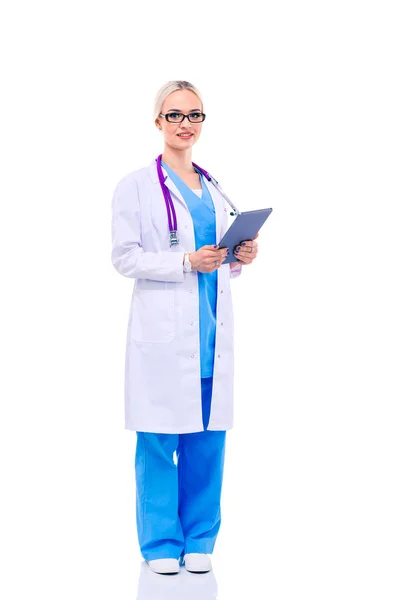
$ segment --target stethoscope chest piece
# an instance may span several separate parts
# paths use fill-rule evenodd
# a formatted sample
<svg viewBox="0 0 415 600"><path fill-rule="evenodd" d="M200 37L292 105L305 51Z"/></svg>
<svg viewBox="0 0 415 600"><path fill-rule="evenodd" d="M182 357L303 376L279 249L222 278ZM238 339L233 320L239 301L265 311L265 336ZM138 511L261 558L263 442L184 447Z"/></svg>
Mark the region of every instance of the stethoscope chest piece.
<svg viewBox="0 0 415 600"><path fill-rule="evenodd" d="M171 232L170 230L170 247L174 246L179 245L179 240L177 236L177 232L176 230L172 230Z"/></svg>

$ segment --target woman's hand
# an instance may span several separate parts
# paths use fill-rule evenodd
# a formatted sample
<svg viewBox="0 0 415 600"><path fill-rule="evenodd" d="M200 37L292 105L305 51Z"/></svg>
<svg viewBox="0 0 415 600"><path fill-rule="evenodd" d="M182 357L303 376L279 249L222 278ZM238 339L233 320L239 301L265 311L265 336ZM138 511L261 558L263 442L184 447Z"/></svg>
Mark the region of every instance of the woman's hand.
<svg viewBox="0 0 415 600"><path fill-rule="evenodd" d="M227 248L222 248L220 249L213 245L207 245L202 247L197 251L190 253L189 259L193 269L205 273L211 273L218 269L229 253Z"/></svg>
<svg viewBox="0 0 415 600"><path fill-rule="evenodd" d="M243 242L235 248L234 254L238 259L238 263L230 263L236 265L240 263L249 264L253 262L256 257L258 253L258 246L257 242L253 241L257 238L259 234L257 233L253 240L248 240Z"/></svg>

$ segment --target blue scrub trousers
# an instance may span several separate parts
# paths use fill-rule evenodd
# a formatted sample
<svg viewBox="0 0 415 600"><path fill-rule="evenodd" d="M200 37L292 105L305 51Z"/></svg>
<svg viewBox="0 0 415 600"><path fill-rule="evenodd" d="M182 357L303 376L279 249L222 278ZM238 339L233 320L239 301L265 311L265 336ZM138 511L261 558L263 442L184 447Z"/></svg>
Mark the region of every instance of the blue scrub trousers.
<svg viewBox="0 0 415 600"><path fill-rule="evenodd" d="M220 501L223 475L226 431L210 431L206 429L209 420L213 378L201 378L202 394L202 410L204 431L185 434L162 434L136 431L137 439L135 462L136 490L136 517L138 538L141 552L145 560L152 560L162 558L179 558L187 553L212 553L218 533L221 521ZM173 459L176 452L177 466Z"/></svg>

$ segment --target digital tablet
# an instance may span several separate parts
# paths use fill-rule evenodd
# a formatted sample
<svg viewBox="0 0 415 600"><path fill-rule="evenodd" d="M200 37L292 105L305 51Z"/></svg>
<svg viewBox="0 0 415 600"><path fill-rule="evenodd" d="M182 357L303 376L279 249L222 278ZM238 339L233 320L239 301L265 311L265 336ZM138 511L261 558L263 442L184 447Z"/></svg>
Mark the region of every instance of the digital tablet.
<svg viewBox="0 0 415 600"><path fill-rule="evenodd" d="M222 239L219 243L219 248L227 247L229 250L229 254L223 262L222 264L238 261L237 256L234 255L234 250L241 242L253 239L273 210L272 208L267 208L265 209L261 209L243 212L238 215L224 235Z"/></svg>

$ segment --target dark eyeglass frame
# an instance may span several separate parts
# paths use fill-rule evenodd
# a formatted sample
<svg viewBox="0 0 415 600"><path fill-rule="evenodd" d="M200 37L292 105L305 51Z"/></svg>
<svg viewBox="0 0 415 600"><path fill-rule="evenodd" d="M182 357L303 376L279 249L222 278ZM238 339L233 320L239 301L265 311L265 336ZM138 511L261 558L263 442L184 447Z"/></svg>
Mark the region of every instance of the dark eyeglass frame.
<svg viewBox="0 0 415 600"><path fill-rule="evenodd" d="M206 117L206 114L200 111L192 111L192 112L185 115L185 114L178 111L172 111L172 113L167 113L165 114L159 113L159 116L161 116L165 118L168 122L177 124L183 122L185 117L189 120L190 123L200 123L204 121ZM189 116L197 112L200 112L200 114L203 118L201 120L197 121L191 121ZM171 114L177 114L182 115L182 119L180 121L176 120L174 121L170 121L168 117Z"/></svg>

